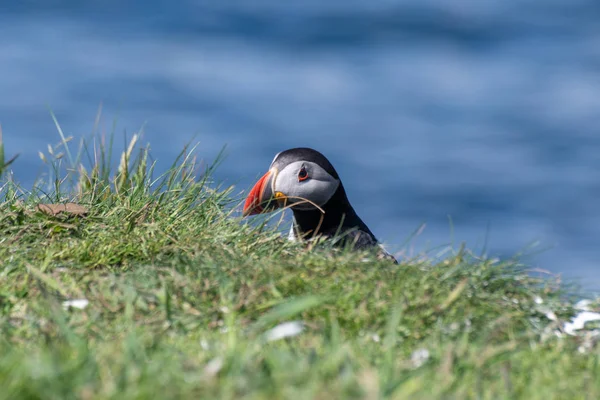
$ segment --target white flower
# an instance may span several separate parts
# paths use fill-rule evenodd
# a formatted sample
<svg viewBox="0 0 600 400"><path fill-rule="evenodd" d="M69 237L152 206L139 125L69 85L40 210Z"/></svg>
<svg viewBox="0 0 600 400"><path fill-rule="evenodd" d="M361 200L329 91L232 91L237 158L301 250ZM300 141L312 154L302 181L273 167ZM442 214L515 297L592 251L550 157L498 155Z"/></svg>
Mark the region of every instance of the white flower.
<svg viewBox="0 0 600 400"><path fill-rule="evenodd" d="M428 350L424 348L421 348L414 351L411 356L411 361L414 367L418 368L424 364L429 358L430 354Z"/></svg>
<svg viewBox="0 0 600 400"><path fill-rule="evenodd" d="M553 321L557 321L557 317L555 313L549 308L543 305L544 303L543 299L539 296L535 296L534 298L534 302L538 305L537 310L545 315L549 320Z"/></svg>
<svg viewBox="0 0 600 400"><path fill-rule="evenodd" d="M592 301L588 299L584 299L579 301L575 304L575 308L582 311L590 311L590 306L592 302Z"/></svg>
<svg viewBox="0 0 600 400"><path fill-rule="evenodd" d="M64 309L76 308L77 309L84 309L88 306L89 302L87 299L74 299L72 300L68 300L63 302L62 305Z"/></svg>
<svg viewBox="0 0 600 400"><path fill-rule="evenodd" d="M296 336L302 332L304 328L303 322L299 321L290 321L278 325L271 329L265 333L265 337L267 341L272 341L279 340L284 338Z"/></svg>
<svg viewBox="0 0 600 400"><path fill-rule="evenodd" d="M222 369L223 365L223 361L221 357L216 357L208 362L204 368L204 374L209 377L212 377L216 375Z"/></svg>

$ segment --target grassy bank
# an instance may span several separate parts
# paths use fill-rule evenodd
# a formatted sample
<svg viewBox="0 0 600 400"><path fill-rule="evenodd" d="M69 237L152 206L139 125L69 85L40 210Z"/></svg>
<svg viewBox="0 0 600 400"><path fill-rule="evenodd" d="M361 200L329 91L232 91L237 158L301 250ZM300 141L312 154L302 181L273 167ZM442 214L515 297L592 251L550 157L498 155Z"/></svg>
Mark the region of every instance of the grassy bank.
<svg viewBox="0 0 600 400"><path fill-rule="evenodd" d="M42 155L50 170L43 190L26 191L5 179L0 192L0 399L251 398L328 399L347 398L528 398L600 398L599 350L587 334L565 335L561 326L575 314L569 298L556 281L531 278L517 262L480 259L459 248L442 261L433 262L425 257L393 264L360 252L334 251L325 245L308 249L283 239L272 227L245 224L232 209L238 202L231 189L218 189L210 180L210 169L195 163L192 152L183 152L166 174L156 178L147 152L133 141L118 159L110 161L107 144L82 145L77 152L66 151L67 139L60 147ZM39 209L38 203L77 203L85 209Z"/></svg>

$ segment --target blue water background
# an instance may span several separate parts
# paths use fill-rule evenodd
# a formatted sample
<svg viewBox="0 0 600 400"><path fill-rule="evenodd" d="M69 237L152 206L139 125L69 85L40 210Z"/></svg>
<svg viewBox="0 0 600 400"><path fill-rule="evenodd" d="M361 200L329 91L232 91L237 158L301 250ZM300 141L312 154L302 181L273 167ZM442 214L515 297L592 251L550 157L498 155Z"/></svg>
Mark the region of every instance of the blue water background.
<svg viewBox="0 0 600 400"><path fill-rule="evenodd" d="M600 287L600 3L594 0L410 1L300 1L208 2L184 0L175 2L67 1L25 1L0 5L0 119L8 154L21 153L13 167L16 179L27 185L46 170L36 153L59 140L47 107L54 111L66 134L79 138L91 132L100 103L103 116L99 131L110 131L116 118L118 133L135 133L141 126L161 169L190 141L200 140L200 154L211 160L225 144L227 157L215 174L217 179L245 191L265 170L276 152L295 146L311 146L325 153L337 168L355 208L379 238L395 250L403 249L409 254L464 240L469 247L507 258L538 240L545 251L527 259L531 266L551 270L594 290ZM406 246L404 241L424 222L426 228Z"/></svg>

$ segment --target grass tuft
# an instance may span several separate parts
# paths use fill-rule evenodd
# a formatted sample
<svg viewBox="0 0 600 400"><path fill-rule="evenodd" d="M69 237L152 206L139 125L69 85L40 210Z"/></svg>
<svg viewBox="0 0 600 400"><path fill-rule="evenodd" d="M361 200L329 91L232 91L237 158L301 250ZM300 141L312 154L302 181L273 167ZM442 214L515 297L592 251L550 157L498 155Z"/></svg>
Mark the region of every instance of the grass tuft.
<svg viewBox="0 0 600 400"><path fill-rule="evenodd" d="M50 171L30 192L7 180L0 188L0 398L120 399L137 398L358 398L595 398L600 396L599 351L587 332L576 336L565 335L561 325L575 314L571 295L556 279L531 277L518 261L481 259L462 249L442 259L402 259L397 266L372 254L330 249L325 244L307 248L282 238L273 227L243 223L235 209L240 201L230 188L217 187L210 177L216 163L202 169L195 156L195 147L187 146L176 158L169 170L157 176L148 145L142 145L140 133L132 136L112 166L112 137L96 137L80 142L76 153L68 148L74 142L63 134L55 118L62 142L40 155ZM46 206L52 212L44 212L39 204L63 204L65 209Z"/></svg>
<svg viewBox="0 0 600 400"><path fill-rule="evenodd" d="M4 173L8 168L16 159L19 155L16 155L11 158L7 160L6 160L4 144L3 139L3 134L1 124L0 127L0 177L2 177Z"/></svg>

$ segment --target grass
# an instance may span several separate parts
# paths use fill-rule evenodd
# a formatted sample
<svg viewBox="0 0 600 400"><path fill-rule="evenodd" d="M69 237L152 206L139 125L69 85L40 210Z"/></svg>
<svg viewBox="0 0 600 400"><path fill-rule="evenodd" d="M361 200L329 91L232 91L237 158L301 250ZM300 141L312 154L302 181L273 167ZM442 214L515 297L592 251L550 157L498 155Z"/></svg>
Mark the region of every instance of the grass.
<svg viewBox="0 0 600 400"><path fill-rule="evenodd" d="M202 168L188 148L180 154L168 172L156 178L147 147L141 147L135 135L112 168L112 144L98 140L81 143L77 152L66 151L71 144L61 133L61 144L40 156L50 166L48 180L30 192L5 178L0 196L0 399L141 399L145 398L304 399L395 399L464 398L591 399L600 397L599 349L586 332L574 337L561 333L561 325L575 313L569 291L554 279L533 278L517 261L481 259L461 248L439 262L423 256L394 264L348 250L333 250L325 244L309 248L287 241L270 225L245 223L234 210L239 201L231 188L218 188L210 179L211 167ZM87 208L85 214L41 213L36 204L75 202ZM87 299L85 308L65 307L67 300ZM546 317L549 309L557 315L555 321Z"/></svg>

